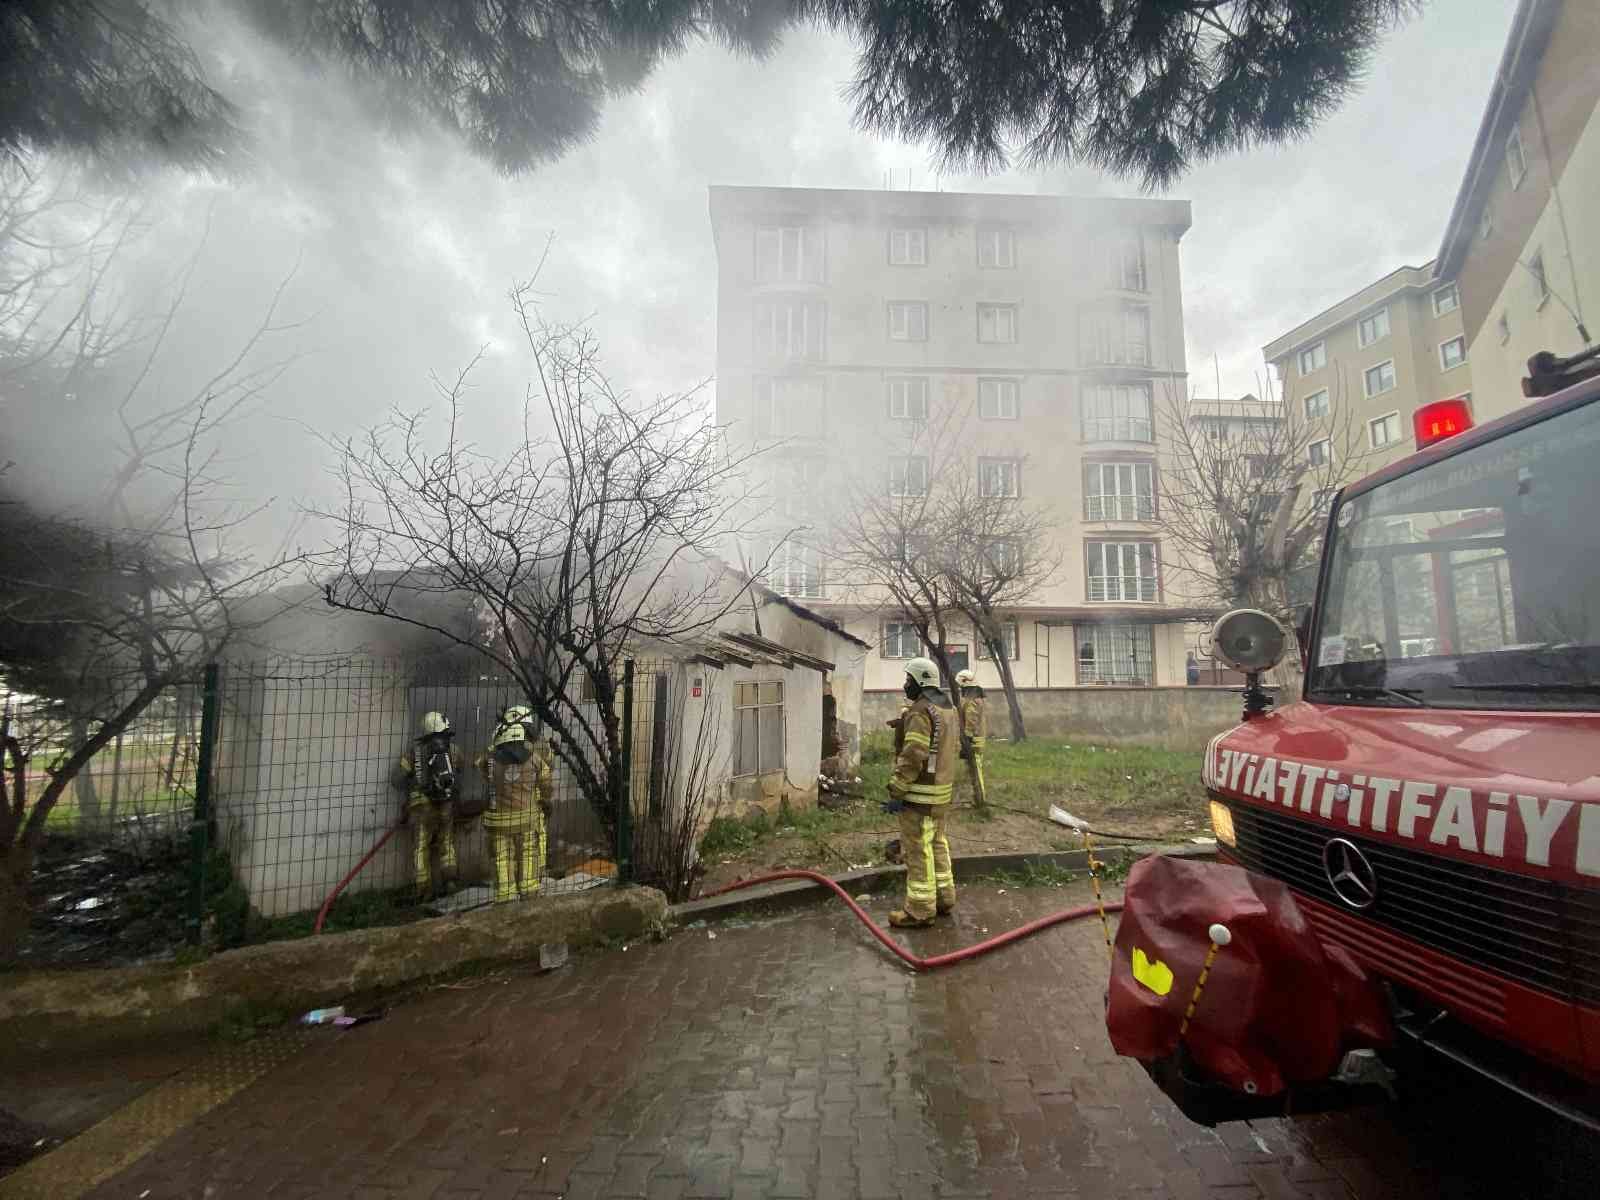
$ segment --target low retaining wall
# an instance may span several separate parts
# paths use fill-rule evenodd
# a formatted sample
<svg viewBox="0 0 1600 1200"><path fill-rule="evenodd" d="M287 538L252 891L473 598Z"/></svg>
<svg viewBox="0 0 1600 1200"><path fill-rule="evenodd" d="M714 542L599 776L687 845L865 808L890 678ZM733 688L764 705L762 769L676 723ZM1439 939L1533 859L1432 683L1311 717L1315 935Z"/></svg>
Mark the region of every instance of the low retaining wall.
<svg viewBox="0 0 1600 1200"><path fill-rule="evenodd" d="M1099 744L1140 744L1201 751L1212 736L1240 722L1242 706L1239 689L1223 687L1092 687L1017 690L1028 734L1076 739ZM874 691L863 694L863 726L866 731L885 730L885 723L898 714L903 698L900 692ZM1006 738L1009 728L1005 697L997 688L986 692L991 736Z"/></svg>
<svg viewBox="0 0 1600 1200"><path fill-rule="evenodd" d="M483 963L519 961L533 957L542 943L563 942L576 949L620 938L636 938L664 929L669 909L663 894L643 887L505 905L401 926L323 935L227 951L193 965L156 964L122 968L18 972L0 975L0 1026L8 1031L0 1053L35 1054L166 1034L206 1031L242 1008L296 1014Z"/></svg>

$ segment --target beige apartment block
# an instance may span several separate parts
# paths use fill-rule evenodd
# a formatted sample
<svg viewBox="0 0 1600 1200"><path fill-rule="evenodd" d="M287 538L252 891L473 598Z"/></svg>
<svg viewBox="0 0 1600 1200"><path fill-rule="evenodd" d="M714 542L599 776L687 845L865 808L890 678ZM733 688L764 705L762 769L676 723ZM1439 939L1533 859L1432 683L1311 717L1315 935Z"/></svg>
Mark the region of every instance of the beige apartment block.
<svg viewBox="0 0 1600 1200"><path fill-rule="evenodd" d="M980 487L1048 505L1063 566L1054 584L1010 615L1012 671L1020 687L1185 684L1186 614L1165 579L1157 450L1162 413L1186 388L1178 243L1191 224L1188 202L899 191L711 187L710 213L718 258L717 413L735 446L764 450L758 461L774 504L769 540L743 548L751 561L771 559L770 586L840 621L871 644L866 688L898 689L905 659L923 651L910 628L882 595L829 561L829 506L859 487L903 491L926 486L930 460L917 449L932 430L957 430L976 461ZM992 688L1000 676L958 619L949 649Z"/></svg>
<svg viewBox="0 0 1600 1200"><path fill-rule="evenodd" d="M1521 0L1439 253L1440 273L1457 281L1462 301L1461 314L1475 381L1474 410L1479 421L1499 416L1526 402L1521 386L1530 356L1545 350L1565 357L1592 344L1600 328L1600 121L1595 120L1600 94L1600 4L1593 0Z"/></svg>
<svg viewBox="0 0 1600 1200"><path fill-rule="evenodd" d="M1418 406L1453 397L1472 399L1473 383L1457 285L1436 277L1433 263L1399 268L1265 345L1263 355L1275 371L1281 400L1306 424L1307 459L1320 466L1325 455L1333 457L1340 482L1348 483L1415 450L1413 415Z"/></svg>

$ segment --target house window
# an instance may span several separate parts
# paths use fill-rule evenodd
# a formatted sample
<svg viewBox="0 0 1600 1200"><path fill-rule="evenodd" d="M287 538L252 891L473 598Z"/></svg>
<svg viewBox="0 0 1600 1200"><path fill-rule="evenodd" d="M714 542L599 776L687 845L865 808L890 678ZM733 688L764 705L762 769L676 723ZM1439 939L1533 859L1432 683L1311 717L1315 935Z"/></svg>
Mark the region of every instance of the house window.
<svg viewBox="0 0 1600 1200"><path fill-rule="evenodd" d="M1090 542L1086 544L1088 567L1088 599L1092 602L1155 602L1158 598L1158 585L1155 542L1150 541L1135 542Z"/></svg>
<svg viewBox="0 0 1600 1200"><path fill-rule="evenodd" d="M802 226L776 226L757 229L756 252L757 279L762 282L822 282L823 276L822 232L818 229Z"/></svg>
<svg viewBox="0 0 1600 1200"><path fill-rule="evenodd" d="M784 685L781 681L759 682L737 682L735 689L734 775L744 776L780 771L785 768L784 703Z"/></svg>
<svg viewBox="0 0 1600 1200"><path fill-rule="evenodd" d="M1124 234L1111 245L1108 252L1108 283L1111 288L1129 291L1147 291L1143 242L1142 237L1137 230Z"/></svg>
<svg viewBox="0 0 1600 1200"><path fill-rule="evenodd" d="M1364 381L1365 395L1369 398L1386 393L1397 385L1393 361L1387 360L1364 371Z"/></svg>
<svg viewBox="0 0 1600 1200"><path fill-rule="evenodd" d="M1146 625L1096 625L1076 626L1078 677L1079 684L1150 686L1154 683L1152 628Z"/></svg>
<svg viewBox="0 0 1600 1200"><path fill-rule="evenodd" d="M1014 343L1017 339L1017 307L1012 304L981 304L977 305L978 327L978 340L982 343Z"/></svg>
<svg viewBox="0 0 1600 1200"><path fill-rule="evenodd" d="M908 622L891 622L884 622L880 645L880 657L888 659L899 659L915 657L921 653L921 645L915 626Z"/></svg>
<svg viewBox="0 0 1600 1200"><path fill-rule="evenodd" d="M1324 439L1311 441L1307 447L1308 464L1314 467L1327 465L1331 460L1331 439Z"/></svg>
<svg viewBox="0 0 1600 1200"><path fill-rule="evenodd" d="M1401 424L1398 412L1393 412L1369 421L1368 425L1370 446L1375 450L1397 443L1401 437Z"/></svg>
<svg viewBox="0 0 1600 1200"><path fill-rule="evenodd" d="M1085 313L1082 324L1082 356L1085 362L1100 364L1148 366L1150 362L1150 342L1149 309L1146 305L1128 304L1115 309L1099 309Z"/></svg>
<svg viewBox="0 0 1600 1200"><path fill-rule="evenodd" d="M1266 478L1274 465L1274 456L1262 454L1247 454L1246 459L1248 478L1255 480Z"/></svg>
<svg viewBox="0 0 1600 1200"><path fill-rule="evenodd" d="M1505 344L1509 339L1511 332L1508 313L1502 312L1497 323L1497 330L1501 344Z"/></svg>
<svg viewBox="0 0 1600 1200"><path fill-rule="evenodd" d="M887 384L889 414L892 419L924 421L928 418L928 379L921 377L899 377L888 379Z"/></svg>
<svg viewBox="0 0 1600 1200"><path fill-rule="evenodd" d="M926 341L928 334L928 308L926 302L899 301L888 303L889 339L897 341Z"/></svg>
<svg viewBox="0 0 1600 1200"><path fill-rule="evenodd" d="M823 594L819 557L815 547L804 545L796 539L791 538L776 546L768 562L766 585L782 596L802 598L821 598Z"/></svg>
<svg viewBox="0 0 1600 1200"><path fill-rule="evenodd" d="M1013 459L979 458L978 464L979 495L986 498L1015 497L1020 494L1020 461Z"/></svg>
<svg viewBox="0 0 1600 1200"><path fill-rule="evenodd" d="M889 491L891 496L902 497L915 497L925 495L927 490L927 460L923 457L894 458L890 462L890 474Z"/></svg>
<svg viewBox="0 0 1600 1200"><path fill-rule="evenodd" d="M1085 395L1083 407L1083 440L1090 443L1112 441L1153 442L1150 387L1145 382L1122 385L1099 385L1090 388Z"/></svg>
<svg viewBox="0 0 1600 1200"><path fill-rule="evenodd" d="M1021 548L1017 540L1009 538L1000 538L990 542L986 548L984 565L986 577L991 580L1006 580L1014 577L1020 572L1021 562Z"/></svg>
<svg viewBox="0 0 1600 1200"><path fill-rule="evenodd" d="M826 324L826 307L825 302L798 298L759 300L754 306L755 353L760 358L770 361L820 360L823 356Z"/></svg>
<svg viewBox="0 0 1600 1200"><path fill-rule="evenodd" d="M1542 307L1549 298L1550 293L1542 251L1534 253L1528 264L1528 269L1534 281L1538 306Z"/></svg>
<svg viewBox="0 0 1600 1200"><path fill-rule="evenodd" d="M1014 620L1003 622L1000 631L1007 658L1013 661L1020 660L1020 631L1018 623ZM993 657L990 653L987 640L979 635L976 639L977 645L977 659L985 661L992 661Z"/></svg>
<svg viewBox="0 0 1600 1200"><path fill-rule="evenodd" d="M978 229L978 265L982 268L1011 268L1015 266L1014 251L1014 237L1011 230L990 227Z"/></svg>
<svg viewBox="0 0 1600 1200"><path fill-rule="evenodd" d="M979 379L979 418L984 419L995 419L1016 420L1019 412L1019 382L1012 379Z"/></svg>
<svg viewBox="0 0 1600 1200"><path fill-rule="evenodd" d="M1465 361L1465 350L1464 337L1457 336L1440 344L1439 350L1441 370L1449 370L1462 365Z"/></svg>
<svg viewBox="0 0 1600 1200"><path fill-rule="evenodd" d="M1328 389L1321 389L1303 398L1306 417L1310 419L1314 419L1328 416L1330 409Z"/></svg>
<svg viewBox="0 0 1600 1200"><path fill-rule="evenodd" d="M1365 348L1390 335L1390 319L1388 307L1386 306L1363 318L1358 323L1358 340L1361 347Z"/></svg>
<svg viewBox="0 0 1600 1200"><path fill-rule="evenodd" d="M1442 316L1454 311L1459 307L1459 296L1457 285L1453 282L1436 289L1432 294L1433 310L1436 317Z"/></svg>
<svg viewBox="0 0 1600 1200"><path fill-rule="evenodd" d="M890 230L889 259L891 265L926 265L926 231L922 228L895 228Z"/></svg>
<svg viewBox="0 0 1600 1200"><path fill-rule="evenodd" d="M1155 517L1153 483L1154 469L1151 463L1090 463L1085 464L1086 519L1092 521L1153 521Z"/></svg>
<svg viewBox="0 0 1600 1200"><path fill-rule="evenodd" d="M1300 351L1298 357L1299 372L1302 376L1307 375L1326 366L1326 349L1325 342L1320 341Z"/></svg>
<svg viewBox="0 0 1600 1200"><path fill-rule="evenodd" d="M1519 127L1514 126L1507 139L1505 150L1506 162L1511 184L1514 190L1519 187L1526 174L1526 160Z"/></svg>
<svg viewBox="0 0 1600 1200"><path fill-rule="evenodd" d="M758 377L755 382L755 430L757 438L820 438L823 434L826 405L824 379L817 377Z"/></svg>

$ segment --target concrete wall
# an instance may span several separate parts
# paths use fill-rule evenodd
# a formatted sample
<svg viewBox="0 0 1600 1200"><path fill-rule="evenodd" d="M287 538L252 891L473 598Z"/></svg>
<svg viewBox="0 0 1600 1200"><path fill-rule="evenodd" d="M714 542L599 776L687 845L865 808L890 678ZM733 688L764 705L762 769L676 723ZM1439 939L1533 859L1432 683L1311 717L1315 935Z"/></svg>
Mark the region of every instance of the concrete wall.
<svg viewBox="0 0 1600 1200"><path fill-rule="evenodd" d="M1019 689L1019 699L1030 736L1065 737L1095 744L1138 744L1201 751L1213 735L1240 722L1241 703L1238 689L1203 687L1162 687L1146 688L1088 687L1051 689ZM871 691L865 694L863 708L868 730L883 731L885 722L897 715L902 698L898 692ZM989 695L991 737L1004 738L1008 733L1004 696L992 691Z"/></svg>

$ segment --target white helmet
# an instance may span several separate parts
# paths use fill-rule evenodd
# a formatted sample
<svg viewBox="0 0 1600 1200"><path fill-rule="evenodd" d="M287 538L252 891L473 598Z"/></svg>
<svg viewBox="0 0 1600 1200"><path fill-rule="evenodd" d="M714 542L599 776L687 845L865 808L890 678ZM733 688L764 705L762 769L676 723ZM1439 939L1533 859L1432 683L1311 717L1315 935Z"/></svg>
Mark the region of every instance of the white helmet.
<svg viewBox="0 0 1600 1200"><path fill-rule="evenodd" d="M955 681L958 686L964 688L973 686L976 682L976 677L974 672L970 669L963 669L956 674Z"/></svg>
<svg viewBox="0 0 1600 1200"><path fill-rule="evenodd" d="M502 725L506 725L526 722L532 720L532 711L528 705L514 704L505 708L501 715L500 721Z"/></svg>
<svg viewBox="0 0 1600 1200"><path fill-rule="evenodd" d="M442 713L435 711L431 711L422 716L421 727L423 736L431 736L451 732L451 726L447 717Z"/></svg>
<svg viewBox="0 0 1600 1200"><path fill-rule="evenodd" d="M917 657L908 661L906 665L906 674L922 688L939 688L941 682L938 668L933 661L925 657Z"/></svg>

